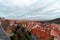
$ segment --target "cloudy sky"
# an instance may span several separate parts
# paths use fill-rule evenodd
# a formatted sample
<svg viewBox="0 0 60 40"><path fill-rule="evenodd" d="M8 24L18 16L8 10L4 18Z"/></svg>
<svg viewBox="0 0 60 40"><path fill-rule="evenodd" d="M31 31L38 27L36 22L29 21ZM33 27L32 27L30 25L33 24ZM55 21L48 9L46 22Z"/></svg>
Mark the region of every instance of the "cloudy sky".
<svg viewBox="0 0 60 40"><path fill-rule="evenodd" d="M60 18L60 0L0 0L0 17L5 17L7 19L14 19L27 20L49 20L57 18Z"/></svg>

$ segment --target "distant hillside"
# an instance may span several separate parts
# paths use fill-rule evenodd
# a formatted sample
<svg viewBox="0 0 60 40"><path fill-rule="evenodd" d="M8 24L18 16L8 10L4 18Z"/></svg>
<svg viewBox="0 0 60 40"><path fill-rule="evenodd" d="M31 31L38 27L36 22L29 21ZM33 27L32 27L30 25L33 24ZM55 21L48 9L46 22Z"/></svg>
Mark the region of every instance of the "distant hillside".
<svg viewBox="0 0 60 40"><path fill-rule="evenodd" d="M56 18L56 19L48 21L44 21L50 23L55 23L60 24L60 18Z"/></svg>

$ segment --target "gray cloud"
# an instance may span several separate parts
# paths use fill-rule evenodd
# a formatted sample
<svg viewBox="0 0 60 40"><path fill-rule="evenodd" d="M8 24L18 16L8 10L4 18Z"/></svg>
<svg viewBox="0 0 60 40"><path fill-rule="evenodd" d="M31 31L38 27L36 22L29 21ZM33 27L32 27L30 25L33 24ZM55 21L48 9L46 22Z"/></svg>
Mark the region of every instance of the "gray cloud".
<svg viewBox="0 0 60 40"><path fill-rule="evenodd" d="M24 0L26 1L22 0L0 0L0 17L5 17L7 19L18 19L23 20L21 19L26 20L49 20L57 18L60 18L59 14L60 16L60 1L58 0Z"/></svg>

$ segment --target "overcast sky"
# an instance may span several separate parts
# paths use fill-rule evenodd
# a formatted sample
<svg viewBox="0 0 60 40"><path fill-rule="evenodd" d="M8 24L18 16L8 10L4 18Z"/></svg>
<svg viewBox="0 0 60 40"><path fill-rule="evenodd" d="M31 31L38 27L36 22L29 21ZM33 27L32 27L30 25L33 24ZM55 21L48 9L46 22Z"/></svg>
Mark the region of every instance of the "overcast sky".
<svg viewBox="0 0 60 40"><path fill-rule="evenodd" d="M60 18L60 0L0 0L0 17L5 17L7 19L18 19L23 20L21 19L28 20L49 20L57 18Z"/></svg>

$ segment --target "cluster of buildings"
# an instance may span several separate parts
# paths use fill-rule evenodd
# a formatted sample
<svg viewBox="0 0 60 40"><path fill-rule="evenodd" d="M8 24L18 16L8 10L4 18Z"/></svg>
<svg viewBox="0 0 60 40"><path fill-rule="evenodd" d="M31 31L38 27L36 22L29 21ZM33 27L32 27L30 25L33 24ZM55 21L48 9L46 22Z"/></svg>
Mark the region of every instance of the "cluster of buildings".
<svg viewBox="0 0 60 40"><path fill-rule="evenodd" d="M60 24L48 23L42 23L39 21L29 21L19 20L15 20L9 19L11 20L2 18L0 20L0 24L4 29L7 33L9 37L11 33L12 35L12 30L14 29L17 24L22 24L22 26L26 28L27 31L31 32L31 33L33 36L32 35L33 39L34 40L52 40L53 37L53 40L60 40Z"/></svg>

